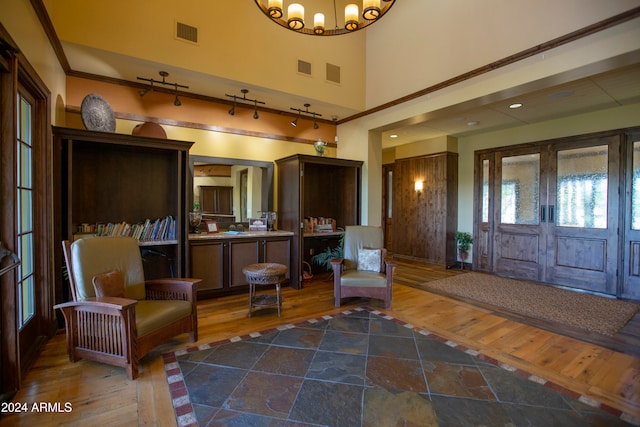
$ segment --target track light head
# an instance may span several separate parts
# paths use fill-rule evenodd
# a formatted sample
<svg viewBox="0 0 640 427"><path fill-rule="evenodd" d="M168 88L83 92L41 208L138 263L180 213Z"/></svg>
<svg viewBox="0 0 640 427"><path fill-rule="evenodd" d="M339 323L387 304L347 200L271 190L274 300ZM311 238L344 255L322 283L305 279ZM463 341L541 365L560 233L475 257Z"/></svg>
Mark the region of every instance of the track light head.
<svg viewBox="0 0 640 427"><path fill-rule="evenodd" d="M259 116L257 109L257 100L254 100L254 111L253 118L258 120Z"/></svg>
<svg viewBox="0 0 640 427"><path fill-rule="evenodd" d="M258 119L259 118L259 114L258 114L257 110L255 110L253 116L254 119Z"/></svg>
<svg viewBox="0 0 640 427"><path fill-rule="evenodd" d="M174 106L181 106L182 104L177 94L176 95L174 101Z"/></svg>
<svg viewBox="0 0 640 427"><path fill-rule="evenodd" d="M292 122L291 120L291 125L295 127L297 126L298 118L294 119Z"/></svg>
<svg viewBox="0 0 640 427"><path fill-rule="evenodd" d="M235 113L235 104L228 112L229 115L233 116Z"/></svg>

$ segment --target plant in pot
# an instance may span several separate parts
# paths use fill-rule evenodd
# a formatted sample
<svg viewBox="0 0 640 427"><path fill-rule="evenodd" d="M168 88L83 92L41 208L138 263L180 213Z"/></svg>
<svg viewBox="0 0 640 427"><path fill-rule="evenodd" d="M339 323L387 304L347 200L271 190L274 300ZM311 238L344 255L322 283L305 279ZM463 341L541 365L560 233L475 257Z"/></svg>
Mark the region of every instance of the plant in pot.
<svg viewBox="0 0 640 427"><path fill-rule="evenodd" d="M332 267L331 260L345 257L343 248L344 244L344 233L340 238L338 245L334 248L328 247L323 251L312 256L311 260L313 264L320 266L324 266L327 271L332 271Z"/></svg>
<svg viewBox="0 0 640 427"><path fill-rule="evenodd" d="M473 242L473 237L470 233L466 232L462 232L458 231L455 235L455 239L457 243L459 257L462 261L462 264L468 258L469 252L470 247Z"/></svg>

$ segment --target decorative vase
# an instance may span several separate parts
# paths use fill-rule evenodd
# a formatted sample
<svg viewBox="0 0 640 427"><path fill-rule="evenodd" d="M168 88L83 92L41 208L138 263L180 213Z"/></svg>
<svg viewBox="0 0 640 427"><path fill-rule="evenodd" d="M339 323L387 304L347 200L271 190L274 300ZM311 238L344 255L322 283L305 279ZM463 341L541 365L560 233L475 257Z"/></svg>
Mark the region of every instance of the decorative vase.
<svg viewBox="0 0 640 427"><path fill-rule="evenodd" d="M189 212L189 221L191 228L191 232L194 234L198 234L200 233L199 228L200 225L202 220L202 213L199 211L191 211L193 212Z"/></svg>
<svg viewBox="0 0 640 427"><path fill-rule="evenodd" d="M326 143L319 139L318 140L318 141L314 143L314 147L318 156L323 156L326 147Z"/></svg>

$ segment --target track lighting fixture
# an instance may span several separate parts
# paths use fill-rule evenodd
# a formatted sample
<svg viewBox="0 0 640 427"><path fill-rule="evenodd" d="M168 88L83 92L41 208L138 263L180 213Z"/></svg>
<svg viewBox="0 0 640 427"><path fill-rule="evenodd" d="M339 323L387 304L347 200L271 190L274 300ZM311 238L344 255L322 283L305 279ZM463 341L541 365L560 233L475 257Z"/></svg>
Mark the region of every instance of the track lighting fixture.
<svg viewBox="0 0 640 427"><path fill-rule="evenodd" d="M180 100L179 99L178 95L177 84L175 84L175 93L174 106L181 106L182 104Z"/></svg>
<svg viewBox="0 0 640 427"><path fill-rule="evenodd" d="M292 126L296 127L301 114L303 113L306 114L313 116L314 128L314 129L318 129L320 127L317 123L316 117L321 117L322 115L320 113L309 111L309 108L311 104L305 103L307 104L304 104L305 109L304 110L297 108L290 107L291 110L299 112L296 118L296 119L291 122Z"/></svg>
<svg viewBox="0 0 640 427"><path fill-rule="evenodd" d="M175 90L175 94L174 103L175 106L181 106L182 104L178 96L178 88L183 88L187 89L190 87L176 83L171 83L166 81L166 77L168 77L169 73L165 71L159 71L159 75L162 77L161 81L151 78L147 78L137 77L138 80L146 81L150 83L150 88L141 89L138 93L142 97L148 92L154 90L154 84L159 84L165 86L173 86Z"/></svg>
<svg viewBox="0 0 640 427"><path fill-rule="evenodd" d="M298 110L298 114L294 120L292 122L291 120L291 125L295 127L297 126L297 123L300 117L300 110Z"/></svg>
<svg viewBox="0 0 640 427"><path fill-rule="evenodd" d="M235 115L235 107L238 102L254 102L254 111L253 118L258 120L259 116L257 106L259 104L265 104L265 102L260 101L256 99L250 99L245 96L250 91L247 89L241 89L242 96L225 94L228 97L233 98L233 103L231 108L228 112L229 115Z"/></svg>

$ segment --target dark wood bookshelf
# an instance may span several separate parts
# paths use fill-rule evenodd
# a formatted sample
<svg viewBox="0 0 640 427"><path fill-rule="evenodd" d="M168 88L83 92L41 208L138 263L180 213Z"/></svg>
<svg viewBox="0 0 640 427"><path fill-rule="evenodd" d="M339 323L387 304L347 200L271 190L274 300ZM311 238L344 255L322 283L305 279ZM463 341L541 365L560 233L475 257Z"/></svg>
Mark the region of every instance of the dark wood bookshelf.
<svg viewBox="0 0 640 427"><path fill-rule="evenodd" d="M61 240L73 240L82 224L123 223L135 224L170 216L175 219L175 239L163 241L141 242L146 279L150 279L170 275L181 277L186 270L188 221L187 214L187 202L191 180L188 171L188 152L193 142L134 136L130 135L65 128L53 127L54 161L54 237L56 241L55 267L58 280L56 284L56 302L68 300L68 292L62 281L62 262Z"/></svg>

